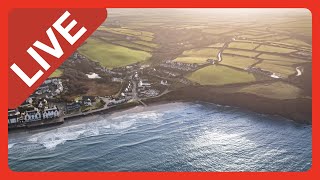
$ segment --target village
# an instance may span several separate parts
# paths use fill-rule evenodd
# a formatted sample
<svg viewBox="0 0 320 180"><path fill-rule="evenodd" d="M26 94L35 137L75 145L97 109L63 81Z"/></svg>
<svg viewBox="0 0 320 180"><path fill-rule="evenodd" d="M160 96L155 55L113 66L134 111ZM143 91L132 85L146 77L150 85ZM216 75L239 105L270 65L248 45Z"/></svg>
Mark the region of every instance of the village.
<svg viewBox="0 0 320 180"><path fill-rule="evenodd" d="M122 83L121 88L117 94L105 96L91 96L85 95L77 97L71 102L65 102L60 99L68 91L68 87L64 84L67 84L69 80L62 79L58 77L52 77L47 79L37 90L17 108L8 110L8 123L9 129L23 128L35 125L36 126L40 126L62 122L67 118L76 117L107 110L116 107L134 102L145 106L146 104L142 101L146 99L158 97L170 91L170 83L175 78L176 81L184 81L179 80L180 72L194 70L198 65L188 65L181 63L173 63L168 61L164 64L160 65L158 70L155 69L147 65L133 64L129 66L118 68L111 70L104 68L100 68L99 74L92 73L86 74L89 80L100 79L101 72L111 77L112 82ZM84 61L87 59L76 52L69 58L71 62L80 61ZM177 72L171 71L176 68Z"/></svg>

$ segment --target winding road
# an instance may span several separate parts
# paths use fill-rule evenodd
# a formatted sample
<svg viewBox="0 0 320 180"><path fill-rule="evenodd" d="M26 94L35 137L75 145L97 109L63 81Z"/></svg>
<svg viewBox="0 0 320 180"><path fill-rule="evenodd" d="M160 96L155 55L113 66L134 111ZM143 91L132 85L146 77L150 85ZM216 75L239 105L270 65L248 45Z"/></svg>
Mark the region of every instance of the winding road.
<svg viewBox="0 0 320 180"><path fill-rule="evenodd" d="M220 62L222 61L222 53L225 48L227 48L227 47L231 41L227 41L229 42L226 42L218 53L217 56L217 61Z"/></svg>

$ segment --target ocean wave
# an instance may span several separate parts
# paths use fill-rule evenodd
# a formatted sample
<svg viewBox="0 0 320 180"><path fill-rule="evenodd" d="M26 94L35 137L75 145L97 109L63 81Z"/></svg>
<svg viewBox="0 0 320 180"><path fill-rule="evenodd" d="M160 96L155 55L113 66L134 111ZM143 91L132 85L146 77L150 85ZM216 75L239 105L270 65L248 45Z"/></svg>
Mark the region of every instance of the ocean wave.
<svg viewBox="0 0 320 180"><path fill-rule="evenodd" d="M10 149L15 145L18 143L10 143L12 144L8 144L8 149Z"/></svg>
<svg viewBox="0 0 320 180"><path fill-rule="evenodd" d="M131 143L122 144L113 148L112 150L122 148L126 148L136 146L138 146L149 143L150 142L156 141L162 139L162 137L160 136L155 136L157 137L153 137L147 138L139 141L129 142Z"/></svg>
<svg viewBox="0 0 320 180"><path fill-rule="evenodd" d="M69 140L76 140L81 134L85 132L85 130L77 131L59 130L58 131L48 132L36 134L32 136L28 139L29 142L36 143L43 145L45 148L50 149L54 149L57 145L62 144Z"/></svg>
<svg viewBox="0 0 320 180"><path fill-rule="evenodd" d="M114 120L124 120L122 119L131 120L144 120L142 119L155 120L160 119L163 115L163 113L159 113L154 111L146 111L144 112L134 113L118 116L111 119Z"/></svg>
<svg viewBox="0 0 320 180"><path fill-rule="evenodd" d="M63 144L68 141L76 140L80 138L85 138L89 137L102 135L107 133L111 131L118 131L118 133L121 133L120 129L121 130L135 129L135 125L138 120L144 120L148 119L150 121L154 120L155 121L160 118L163 114L152 111L145 111L147 112L135 113L129 114L116 117L110 119L108 118L87 123L72 125L65 127L58 128L54 130L39 133L35 134L28 138L28 142L36 143L41 145L50 150L55 149L57 145Z"/></svg>

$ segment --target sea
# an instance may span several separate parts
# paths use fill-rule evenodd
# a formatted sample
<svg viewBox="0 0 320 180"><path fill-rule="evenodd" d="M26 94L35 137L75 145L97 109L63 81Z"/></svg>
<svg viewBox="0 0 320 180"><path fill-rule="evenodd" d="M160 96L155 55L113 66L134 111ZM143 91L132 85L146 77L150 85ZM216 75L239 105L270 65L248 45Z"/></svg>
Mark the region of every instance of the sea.
<svg viewBox="0 0 320 180"><path fill-rule="evenodd" d="M144 107L140 106L127 110L100 115L95 115L67 121L62 125L54 127L17 133L10 133L8 141L9 166L12 171L59 171L124 172L146 171L175 172L231 172L248 171L252 172L277 171L308 171L312 163L312 125L300 124L279 116L260 114L238 108L201 102L186 103L181 101L173 103L160 104Z"/></svg>

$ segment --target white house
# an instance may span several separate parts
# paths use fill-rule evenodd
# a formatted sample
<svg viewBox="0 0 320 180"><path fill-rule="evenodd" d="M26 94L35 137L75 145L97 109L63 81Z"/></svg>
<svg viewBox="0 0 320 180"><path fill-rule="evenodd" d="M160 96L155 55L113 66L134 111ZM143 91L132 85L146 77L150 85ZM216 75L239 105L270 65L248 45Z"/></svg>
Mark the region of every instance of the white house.
<svg viewBox="0 0 320 180"><path fill-rule="evenodd" d="M39 110L38 109L34 109L36 110L26 111L24 118L24 119L26 122L35 121L41 120L41 114Z"/></svg>
<svg viewBox="0 0 320 180"><path fill-rule="evenodd" d="M46 108L42 114L43 119L45 119L56 118L60 116L60 112L58 108L56 107L48 109L47 110Z"/></svg>
<svg viewBox="0 0 320 180"><path fill-rule="evenodd" d="M86 99L83 101L83 103L86 107L87 106L92 106L92 102L90 98Z"/></svg>
<svg viewBox="0 0 320 180"><path fill-rule="evenodd" d="M38 108L42 108L43 106L42 100L38 105Z"/></svg>
<svg viewBox="0 0 320 180"><path fill-rule="evenodd" d="M125 102L127 100L125 99L121 99L117 100L114 100L113 103L116 104L120 104Z"/></svg>

